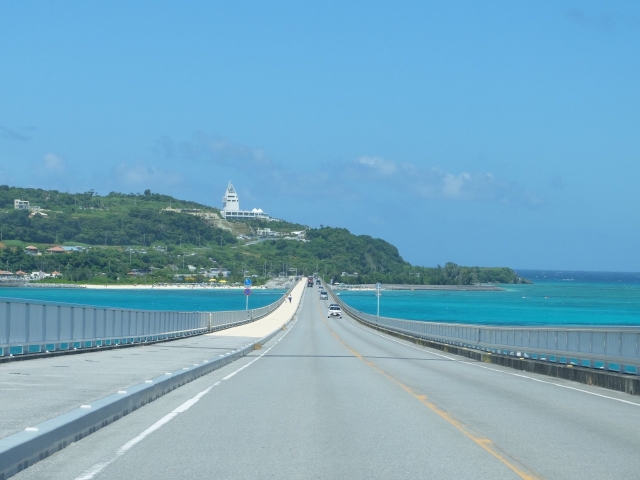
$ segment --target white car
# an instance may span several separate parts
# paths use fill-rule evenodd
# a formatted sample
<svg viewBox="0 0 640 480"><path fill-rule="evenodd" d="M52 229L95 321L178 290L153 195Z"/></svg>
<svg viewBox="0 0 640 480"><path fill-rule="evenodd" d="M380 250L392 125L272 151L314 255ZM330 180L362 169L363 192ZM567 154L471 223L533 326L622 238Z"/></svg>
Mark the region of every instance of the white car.
<svg viewBox="0 0 640 480"><path fill-rule="evenodd" d="M333 304L329 306L327 313L327 318L336 317L342 318L342 311L339 305Z"/></svg>
<svg viewBox="0 0 640 480"><path fill-rule="evenodd" d="M325 291L321 291L319 295L319 299L322 300L328 300L328 293Z"/></svg>

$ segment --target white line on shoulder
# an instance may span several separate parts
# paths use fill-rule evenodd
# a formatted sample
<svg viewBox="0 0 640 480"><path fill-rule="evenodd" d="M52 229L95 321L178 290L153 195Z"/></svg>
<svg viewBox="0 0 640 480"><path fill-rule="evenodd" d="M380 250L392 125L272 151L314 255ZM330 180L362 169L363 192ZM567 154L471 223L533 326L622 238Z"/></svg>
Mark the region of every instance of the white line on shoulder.
<svg viewBox="0 0 640 480"><path fill-rule="evenodd" d="M389 337L374 331L359 324L350 318L350 323L370 333L388 340L425 353L438 356L443 357L458 363L488 370L499 373L522 378L553 386L567 389L627 404L640 407L639 403L634 402L578 388L547 381L526 375L509 372L502 370L485 366L478 363L469 362L433 352L427 350Z"/></svg>

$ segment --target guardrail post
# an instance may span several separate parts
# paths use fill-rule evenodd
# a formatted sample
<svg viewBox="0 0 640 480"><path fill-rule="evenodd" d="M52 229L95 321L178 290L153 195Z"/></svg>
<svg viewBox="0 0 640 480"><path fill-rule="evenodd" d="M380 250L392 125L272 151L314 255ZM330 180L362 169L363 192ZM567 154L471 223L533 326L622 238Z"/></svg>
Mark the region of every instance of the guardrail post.
<svg viewBox="0 0 640 480"><path fill-rule="evenodd" d="M25 335L24 342L27 343L30 341L30 305L31 304L27 303L25 309Z"/></svg>

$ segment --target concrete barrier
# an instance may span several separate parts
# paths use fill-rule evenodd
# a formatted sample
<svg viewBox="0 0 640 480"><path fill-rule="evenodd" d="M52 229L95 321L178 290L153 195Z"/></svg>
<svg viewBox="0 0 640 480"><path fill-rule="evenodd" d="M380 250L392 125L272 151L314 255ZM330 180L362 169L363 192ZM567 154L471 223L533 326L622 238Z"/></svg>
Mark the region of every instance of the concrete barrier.
<svg viewBox="0 0 640 480"><path fill-rule="evenodd" d="M222 357L208 360L190 367L165 374L113 394L31 427L13 435L0 439L0 480L5 480L28 467L42 460L73 443L110 424L183 385L224 366L252 352L281 332L279 328L266 336L243 346L239 349ZM285 326L297 315L297 311L285 322Z"/></svg>
<svg viewBox="0 0 640 480"><path fill-rule="evenodd" d="M622 358L614 355L606 356L607 348L596 348L604 354L587 354L575 352L536 349L527 351L518 346L511 346L505 350L504 345L488 345L468 339L446 337L434 338L423 332L429 331L429 326L422 326L430 322L413 321L378 317L361 312L346 305L333 291L329 290L334 299L350 317L366 326L410 342L479 361L569 380L640 396L640 374L639 361L633 358ZM597 336L606 342L607 333L612 334L618 330L601 329ZM637 345L629 345L629 352L637 352ZM614 354L620 352L616 347L608 350ZM570 329L555 329L556 333ZM453 324L435 324L439 327ZM514 334L511 338L515 341L518 337ZM547 332L554 329L539 329ZM585 332L591 329L577 329ZM488 331L493 327L483 327ZM512 333L519 329L511 328Z"/></svg>
<svg viewBox="0 0 640 480"><path fill-rule="evenodd" d="M20 358L31 358L43 354L58 354L68 352L89 351L93 349L141 344L164 341L221 330L251 322L264 317L277 308L285 299L287 292L281 299L267 306L249 310L206 312L191 312L136 310L30 301L26 300L0 299L0 362Z"/></svg>

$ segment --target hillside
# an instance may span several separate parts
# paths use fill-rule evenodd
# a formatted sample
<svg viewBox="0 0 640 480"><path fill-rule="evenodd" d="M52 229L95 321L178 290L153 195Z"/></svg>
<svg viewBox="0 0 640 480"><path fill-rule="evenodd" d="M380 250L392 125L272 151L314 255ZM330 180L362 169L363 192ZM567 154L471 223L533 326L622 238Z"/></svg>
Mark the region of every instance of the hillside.
<svg viewBox="0 0 640 480"><path fill-rule="evenodd" d="M257 221L228 222L220 218L218 209L204 205L146 191L142 194L111 193L103 197L92 191L78 194L0 186L0 263L9 271L57 271L62 273L63 281L96 282L142 282L203 281L228 270L228 281L240 281L244 276L254 275L259 284L271 276L318 273L326 278L346 283L467 284L482 282L516 283L520 280L510 268L460 267L453 263L433 268L412 266L402 258L394 246L383 240L364 235L357 236L344 229L327 227L315 229L284 221L272 222ZM80 246L80 250L69 253L46 253L47 249L55 245ZM14 210L14 199L29 200L31 206L39 205L42 210ZM28 246L36 246L38 254L24 250Z"/></svg>

